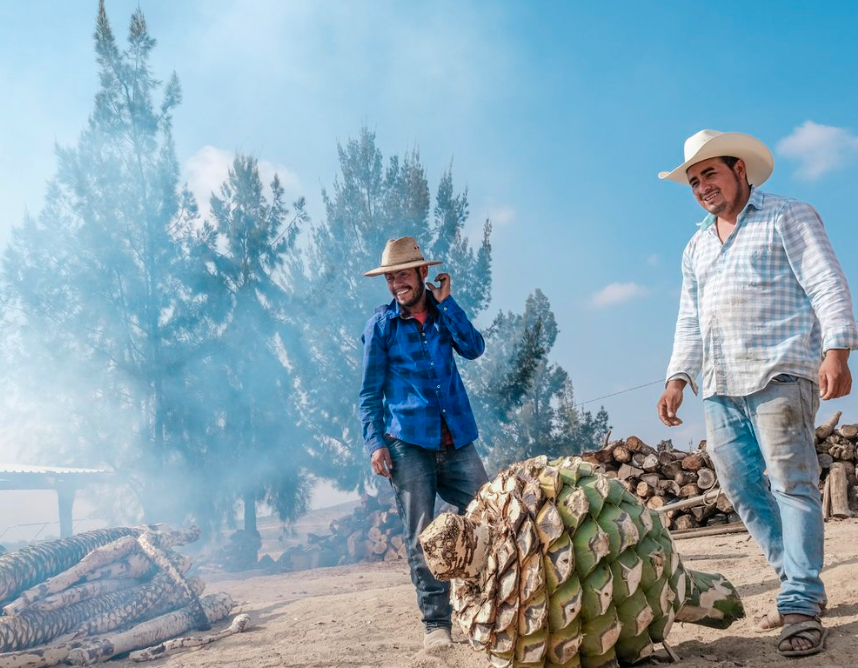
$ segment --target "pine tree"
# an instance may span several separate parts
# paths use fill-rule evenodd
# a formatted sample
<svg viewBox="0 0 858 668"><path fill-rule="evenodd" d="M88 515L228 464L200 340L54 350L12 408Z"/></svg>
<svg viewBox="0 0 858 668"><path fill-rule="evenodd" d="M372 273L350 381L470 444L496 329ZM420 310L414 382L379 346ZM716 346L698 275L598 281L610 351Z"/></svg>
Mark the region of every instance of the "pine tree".
<svg viewBox="0 0 858 668"><path fill-rule="evenodd" d="M563 368L548 359L559 331L549 300L538 288L526 301L523 315L499 313L487 333L487 353L471 371L469 378L477 381L472 403L478 407L478 421L481 431L481 445L487 456L487 468L493 471L537 455L561 456L598 448L608 428L608 415L603 408L595 418L588 412L580 412L574 402L571 380Z"/></svg>
<svg viewBox="0 0 858 668"><path fill-rule="evenodd" d="M209 427L218 451L207 459L222 487L244 503L245 530L256 531L256 501L266 501L283 520L293 520L306 510L314 478L308 472L310 439L304 430L291 366L300 360L300 342L292 308L292 298L283 286L283 267L294 258L299 225L307 221L303 199L296 201L290 221L280 180L275 176L271 186L271 202L266 201L256 159L238 155L230 168L228 178L210 202L214 224L206 239L205 265L210 268L204 291L210 303L225 305L212 311L211 331L217 332L214 351L205 361L209 382L202 385L213 422Z"/></svg>
<svg viewBox="0 0 858 668"><path fill-rule="evenodd" d="M150 72L149 59L155 43L139 10L131 17L127 49L119 49L101 1L94 36L101 83L91 117L75 148L57 148L57 175L49 185L43 210L15 231L2 263L2 284L7 330L8 365L27 425L43 425L30 433L31 443L80 463L113 465L135 491L148 516L168 517L183 504L163 505L172 471L188 449L177 446L183 435L171 432L169 396L180 396L181 370L197 322L196 305L186 298L190 267L187 260L196 207L190 194L180 190L172 132L172 112L181 100L181 90L175 73L164 88L160 105L153 98L160 85Z"/></svg>

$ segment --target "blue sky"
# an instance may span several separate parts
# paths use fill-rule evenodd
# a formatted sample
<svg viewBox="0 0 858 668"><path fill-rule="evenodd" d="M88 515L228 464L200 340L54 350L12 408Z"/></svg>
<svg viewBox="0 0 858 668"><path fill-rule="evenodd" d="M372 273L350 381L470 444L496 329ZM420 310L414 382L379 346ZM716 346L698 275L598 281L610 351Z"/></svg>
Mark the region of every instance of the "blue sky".
<svg viewBox="0 0 858 668"><path fill-rule="evenodd" d="M678 301L680 255L702 214L687 188L657 181L656 173L681 163L683 139L702 128L749 132L766 142L776 155L775 173L764 189L810 201L821 213L855 292L858 288L858 236L853 203L858 166L858 59L854 41L858 27L858 4L853 2L585 3L561 2L285 2L281 0L212 0L176 3L108 0L107 9L118 38L124 39L130 14L139 3L158 42L153 58L154 71L163 79L176 69L184 89L184 102L174 115L177 146L189 184L201 194L218 184L234 150L256 154L266 172L279 171L290 195L306 195L313 219L322 217L320 187L330 186L337 171L336 143L357 135L363 123L376 130L385 156L419 147L434 189L451 159L457 186L468 186L474 232L487 215L493 219L495 277L492 309L521 310L528 294L539 287L550 297L561 331L552 357L571 373L579 402L661 379L669 356ZM72 144L86 121L97 85L92 38L97 1L0 3L0 202L0 247L27 210L37 212L54 167L53 144ZM608 408L616 437L634 433L651 442L670 437L681 447L704 437L701 403L689 396L681 414L687 424L671 431L657 421L654 410L659 384L587 405ZM840 407L851 421L858 421L858 398L823 404L821 419Z"/></svg>

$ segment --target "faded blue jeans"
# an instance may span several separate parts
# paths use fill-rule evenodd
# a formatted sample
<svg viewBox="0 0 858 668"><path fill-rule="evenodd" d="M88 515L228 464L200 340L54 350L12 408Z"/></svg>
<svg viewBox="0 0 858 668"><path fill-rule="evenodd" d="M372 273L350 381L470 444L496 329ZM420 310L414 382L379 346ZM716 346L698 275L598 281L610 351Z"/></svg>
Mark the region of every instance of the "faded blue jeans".
<svg viewBox="0 0 858 668"><path fill-rule="evenodd" d="M487 480L487 475L473 443L455 449L451 447L436 451L426 449L397 440L387 440L393 466L391 481L395 494L398 511L405 527L407 552L412 581L417 589L417 601L427 633L439 628L451 628L451 607L449 597L449 583L436 580L427 567L417 537L433 519L436 494L462 512Z"/></svg>
<svg viewBox="0 0 858 668"><path fill-rule="evenodd" d="M827 600L820 574L823 564L823 518L818 484L819 474L814 435L814 419L819 406L818 386L809 380L783 374L771 381L764 389L744 397L713 396L704 400L708 448L722 488L781 580L781 588L776 605L781 614L819 615L820 608Z"/></svg>

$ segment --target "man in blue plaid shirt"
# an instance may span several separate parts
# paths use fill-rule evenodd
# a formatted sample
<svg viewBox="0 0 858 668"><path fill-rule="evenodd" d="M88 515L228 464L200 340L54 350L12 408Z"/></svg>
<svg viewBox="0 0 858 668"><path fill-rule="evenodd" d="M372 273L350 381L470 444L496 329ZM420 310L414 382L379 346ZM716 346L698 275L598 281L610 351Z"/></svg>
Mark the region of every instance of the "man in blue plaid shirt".
<svg viewBox="0 0 858 668"><path fill-rule="evenodd" d="M429 266L441 263L426 260L413 237L389 240L383 252L381 266L364 274L368 276L384 276L393 301L378 308L366 324L362 339L364 346L363 373L360 397L360 412L364 438L375 474L389 478L394 490L398 511L405 527L409 565L425 627L424 648L434 650L451 646L451 611L448 583L436 580L426 565L417 537L433 519L436 494L462 512L488 478L473 444L479 433L452 351L469 360L482 355L486 343L450 294L451 279L447 273L437 274L436 284L425 282Z"/></svg>
<svg viewBox="0 0 858 668"><path fill-rule="evenodd" d="M696 377L702 371L702 389L707 429L707 449L715 465L722 488L782 581L776 609L756 620L760 629L783 627L777 646L783 656L804 656L822 651L827 632L818 619L827 601L820 575L823 564L823 524L814 436L814 420L820 401L845 396L851 391L851 377L847 362L850 350L858 348L858 338L849 288L817 212L806 203L762 192L757 188L771 175L774 158L764 144L749 135L703 130L685 141L685 163L658 177L690 185L696 200L708 213L682 255L683 282L672 357L668 368L666 388L657 405L659 418L670 427L682 424L677 414L687 384L697 393Z"/></svg>

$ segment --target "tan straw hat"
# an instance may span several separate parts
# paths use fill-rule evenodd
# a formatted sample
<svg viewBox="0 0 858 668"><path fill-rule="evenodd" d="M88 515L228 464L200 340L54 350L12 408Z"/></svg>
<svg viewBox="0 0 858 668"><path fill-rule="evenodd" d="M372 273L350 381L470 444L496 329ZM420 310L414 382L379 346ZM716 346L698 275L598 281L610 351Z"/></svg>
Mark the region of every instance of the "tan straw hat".
<svg viewBox="0 0 858 668"><path fill-rule="evenodd" d="M759 186L767 180L773 171L774 159L768 148L759 140L747 134L731 132L725 133L713 130L702 130L686 140L684 147L685 162L670 172L663 171L658 174L659 178L687 184L688 180L686 172L690 166L711 158L729 156L742 159L746 166L748 182L754 186Z"/></svg>
<svg viewBox="0 0 858 668"><path fill-rule="evenodd" d="M363 274L368 277L375 276L404 269L441 264L441 261L430 261L425 259L419 246L413 237L403 237L388 240L382 254L381 265L377 268Z"/></svg>

